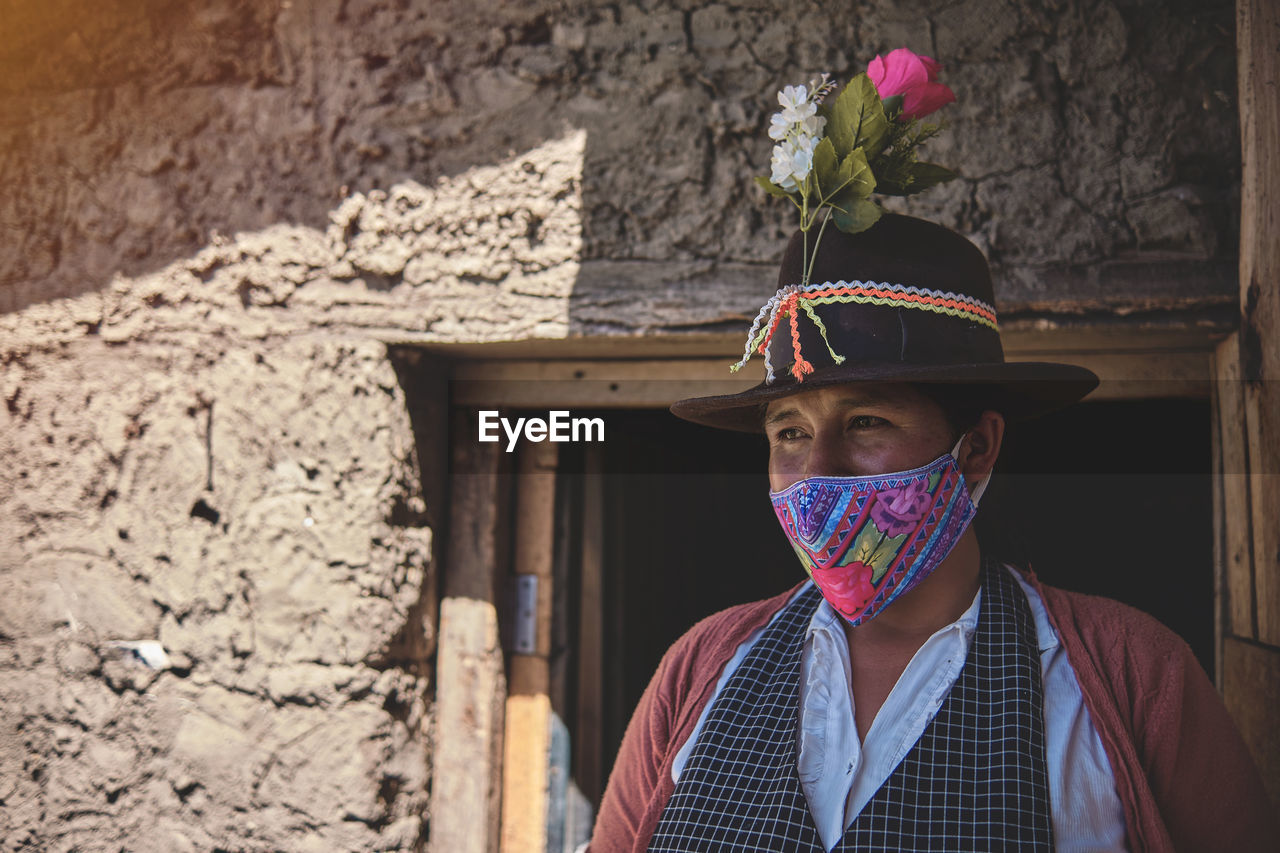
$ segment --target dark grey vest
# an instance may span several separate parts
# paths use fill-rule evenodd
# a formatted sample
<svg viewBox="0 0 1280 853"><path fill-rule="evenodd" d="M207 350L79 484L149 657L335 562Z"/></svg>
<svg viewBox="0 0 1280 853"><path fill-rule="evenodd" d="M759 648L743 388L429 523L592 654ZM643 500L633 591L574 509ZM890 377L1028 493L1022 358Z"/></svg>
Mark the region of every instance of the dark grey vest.
<svg viewBox="0 0 1280 853"><path fill-rule="evenodd" d="M1053 846L1046 765L1040 661L1034 621L1025 596L1007 569L990 563L984 567L979 622L957 681L918 741L846 831L836 850L976 851L1050 851ZM771 850L782 851L823 851L796 769L799 666L807 629L822 596L815 587L804 592L767 628L716 699L648 848L652 851Z"/></svg>

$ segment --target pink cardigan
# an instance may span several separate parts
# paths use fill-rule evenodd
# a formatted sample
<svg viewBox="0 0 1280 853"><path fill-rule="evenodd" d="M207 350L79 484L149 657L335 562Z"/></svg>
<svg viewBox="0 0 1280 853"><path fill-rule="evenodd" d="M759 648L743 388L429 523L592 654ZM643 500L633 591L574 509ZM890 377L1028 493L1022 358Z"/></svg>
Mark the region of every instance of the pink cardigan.
<svg viewBox="0 0 1280 853"><path fill-rule="evenodd" d="M1275 851L1280 840L1280 830L1257 771L1220 698L1184 641L1153 618L1116 601L1043 587L1031 574L1074 670L1088 708L1105 747L1125 811L1128 847L1133 851ZM699 622L667 651L628 725L600 810L590 847L591 853L645 850L673 788L671 766L678 748L687 740L727 661L750 633L762 625L795 593L795 589L773 598L728 609Z"/></svg>

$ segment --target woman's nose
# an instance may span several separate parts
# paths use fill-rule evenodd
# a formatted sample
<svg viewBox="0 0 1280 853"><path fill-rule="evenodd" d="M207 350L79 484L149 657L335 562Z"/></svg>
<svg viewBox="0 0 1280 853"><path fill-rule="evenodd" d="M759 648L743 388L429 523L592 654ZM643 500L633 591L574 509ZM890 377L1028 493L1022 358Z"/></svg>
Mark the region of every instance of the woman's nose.
<svg viewBox="0 0 1280 853"><path fill-rule="evenodd" d="M819 432L811 442L804 473L804 478L827 476L855 476L856 474L849 449L840 435Z"/></svg>

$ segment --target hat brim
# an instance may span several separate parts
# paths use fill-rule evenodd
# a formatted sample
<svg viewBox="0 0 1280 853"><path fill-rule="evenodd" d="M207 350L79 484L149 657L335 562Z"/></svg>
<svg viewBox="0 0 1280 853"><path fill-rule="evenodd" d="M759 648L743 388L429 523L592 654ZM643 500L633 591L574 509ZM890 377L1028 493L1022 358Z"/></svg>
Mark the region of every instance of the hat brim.
<svg viewBox="0 0 1280 853"><path fill-rule="evenodd" d="M763 406L771 401L798 393L845 383L874 381L934 384L972 385L986 407L1000 412L1009 421L1024 420L1046 414L1077 402L1097 387L1099 379L1091 370L1074 365L1040 362L988 362L976 364L942 365L868 364L834 365L819 370L799 382L789 375L777 374L772 384L764 383L737 394L690 398L678 401L669 408L671 412L682 419L711 427L751 433L763 432Z"/></svg>

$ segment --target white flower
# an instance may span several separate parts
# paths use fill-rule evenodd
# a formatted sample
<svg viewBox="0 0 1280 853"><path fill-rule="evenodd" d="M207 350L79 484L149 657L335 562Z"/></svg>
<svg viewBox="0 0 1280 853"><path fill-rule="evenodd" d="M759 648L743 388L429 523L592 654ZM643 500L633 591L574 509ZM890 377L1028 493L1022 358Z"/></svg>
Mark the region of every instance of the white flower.
<svg viewBox="0 0 1280 853"><path fill-rule="evenodd" d="M792 175L792 163L783 145L774 146L771 164L771 182L786 191L791 192L797 190L797 184Z"/></svg>
<svg viewBox="0 0 1280 853"><path fill-rule="evenodd" d="M788 140L774 147L771 162L771 182L788 191L795 191L807 177L812 169L813 150L817 143L814 137L801 136L793 140Z"/></svg>
<svg viewBox="0 0 1280 853"><path fill-rule="evenodd" d="M813 153L818 141L815 137L801 136L796 140L792 154L793 171L798 181L805 179L812 168Z"/></svg>
<svg viewBox="0 0 1280 853"><path fill-rule="evenodd" d="M827 121L825 117L816 115L812 115L803 120L800 124L800 130L804 133L814 137L821 137Z"/></svg>
<svg viewBox="0 0 1280 853"><path fill-rule="evenodd" d="M783 113L775 113L771 119L771 125L768 132L770 137L775 140L784 140L792 128L792 124L784 118Z"/></svg>
<svg viewBox="0 0 1280 853"><path fill-rule="evenodd" d="M784 109L795 109L808 101L808 92L805 85L801 84L796 86L785 86L778 94L778 100L780 104Z"/></svg>
<svg viewBox="0 0 1280 853"><path fill-rule="evenodd" d="M774 146L771 161L771 182L789 192L797 191L812 170L813 153L825 128L826 118L817 115L817 99L823 92L822 87L826 85L825 74L812 92L805 85L785 86L777 95L782 110L771 117L769 136L779 144Z"/></svg>
<svg viewBox="0 0 1280 853"><path fill-rule="evenodd" d="M784 140L789 136L797 133L821 137L827 121L825 117L812 114L796 122L790 121L784 111L773 115L768 133L771 138L778 141Z"/></svg>
<svg viewBox="0 0 1280 853"><path fill-rule="evenodd" d="M778 99L783 108L780 116L787 124L797 124L816 113L816 104L810 101L807 88L803 85L785 87L778 95Z"/></svg>

